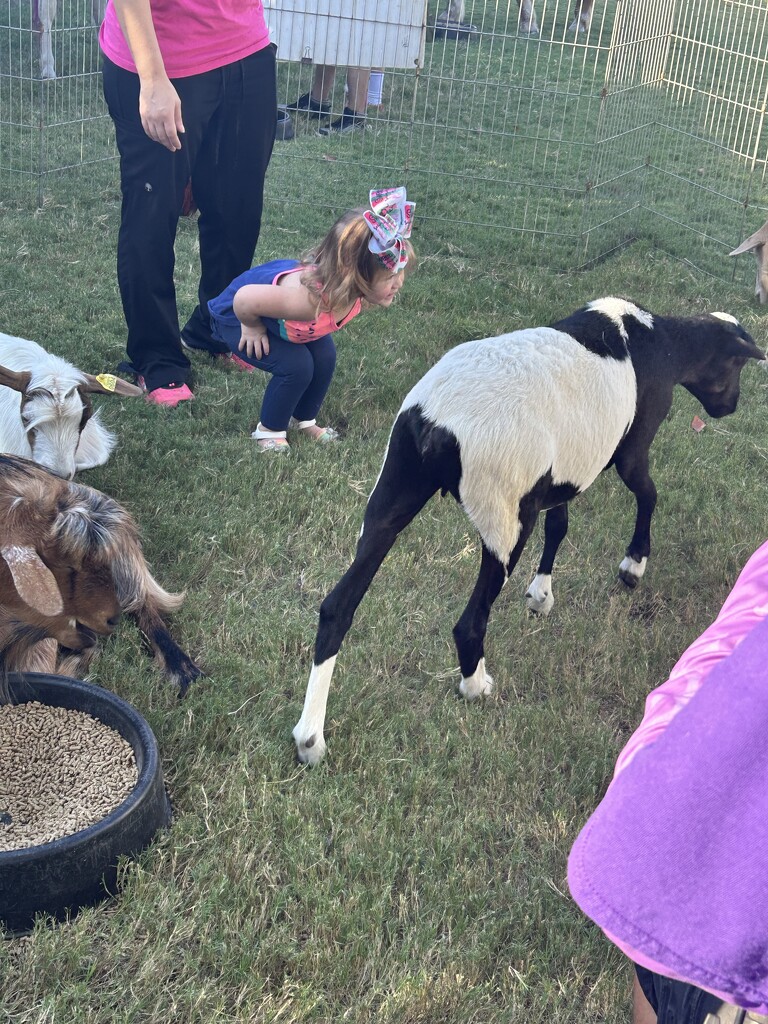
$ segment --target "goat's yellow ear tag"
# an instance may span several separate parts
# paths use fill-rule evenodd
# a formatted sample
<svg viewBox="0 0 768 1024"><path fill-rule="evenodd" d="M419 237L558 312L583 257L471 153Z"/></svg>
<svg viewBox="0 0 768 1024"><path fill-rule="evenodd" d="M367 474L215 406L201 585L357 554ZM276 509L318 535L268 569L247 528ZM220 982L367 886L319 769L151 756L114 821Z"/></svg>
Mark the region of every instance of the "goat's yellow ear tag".
<svg viewBox="0 0 768 1024"><path fill-rule="evenodd" d="M113 374L102 374L96 375L96 379L106 391L113 392L116 390L117 379Z"/></svg>

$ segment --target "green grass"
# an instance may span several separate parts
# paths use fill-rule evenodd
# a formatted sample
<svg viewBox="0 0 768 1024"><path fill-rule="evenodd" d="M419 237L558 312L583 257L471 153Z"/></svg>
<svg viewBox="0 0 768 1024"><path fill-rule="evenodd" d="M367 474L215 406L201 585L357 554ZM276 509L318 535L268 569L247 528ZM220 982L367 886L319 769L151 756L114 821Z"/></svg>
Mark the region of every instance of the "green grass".
<svg viewBox="0 0 768 1024"><path fill-rule="evenodd" d="M498 687L492 699L470 706L459 699L451 631L475 582L480 545L468 521L450 499L434 499L401 538L373 583L341 652L329 701L327 761L314 771L297 767L290 732L301 711L320 603L352 558L367 495L377 475L391 423L405 392L446 349L465 340L553 320L599 294L624 294L653 311L680 315L719 308L738 316L764 348L768 342L764 311L752 304L750 289L712 280L640 243L582 274L534 268L510 243L502 263L480 263L429 243L418 225L420 265L391 310L369 312L339 334L339 367L324 409L325 420L344 429L340 445L320 447L299 438L285 459L256 455L248 433L257 419L264 380L196 359L195 403L169 412L135 400L101 400L102 412L121 440L109 464L83 476L128 506L141 524L147 555L163 585L188 591L172 632L207 672L182 704L154 670L133 624L126 620L95 662L92 679L129 700L147 717L158 738L175 812L172 828L123 871L123 896L56 928L41 920L30 937L0 942L1 1020L14 1024L168 1024L172 1022L452 1024L564 1021L618 1024L628 1019L629 966L569 900L565 872L569 846L605 789L617 753L642 715L644 698L715 615L748 555L765 539L768 377L756 364L746 368L738 413L695 434L689 427L698 403L681 391L651 453L660 497L649 569L636 593L624 591L615 575L632 527L632 500L613 473L603 477L572 506L572 525L555 570L556 607L547 621L527 617L522 597L534 571L541 537L531 544L491 617L486 654ZM116 183L93 176L36 213L7 207L0 236L4 330L36 339L92 372L113 369L123 353L124 332L113 267L119 208ZM312 241L300 207L273 204L259 247L259 259L293 254ZM196 301L196 229L184 220L176 249L181 317Z"/></svg>

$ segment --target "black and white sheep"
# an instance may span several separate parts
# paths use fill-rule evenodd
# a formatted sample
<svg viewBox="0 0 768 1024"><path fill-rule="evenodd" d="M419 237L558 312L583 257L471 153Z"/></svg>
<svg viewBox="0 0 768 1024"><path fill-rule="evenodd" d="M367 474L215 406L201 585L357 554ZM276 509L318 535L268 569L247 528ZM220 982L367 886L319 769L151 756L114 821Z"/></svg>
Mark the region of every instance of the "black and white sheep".
<svg viewBox="0 0 768 1024"><path fill-rule="evenodd" d="M56 474L69 479L78 471L98 466L106 462L115 445L115 436L101 423L98 411L94 413L90 395L97 394L137 397L143 394L141 388L111 375L94 376L83 372L62 358L49 352L33 341L0 333L0 404L0 451L31 459Z"/></svg>
<svg viewBox="0 0 768 1024"><path fill-rule="evenodd" d="M649 448L671 406L674 386L680 384L699 400L711 417L732 414L738 402L741 370L748 360L765 357L735 318L723 313L685 319L654 316L623 299L608 297L593 302L556 324L465 343L447 352L409 392L396 418L380 475L369 498L353 564L321 604L314 659L303 710L293 733L301 762L317 763L325 753L324 724L327 699L336 657L358 605L398 535L437 491L453 495L478 529L483 543L479 579L454 632L461 674L460 691L468 700L491 691L492 680L485 667L484 640L491 606L518 561L540 511L546 510L544 551L527 596L530 608L547 613L552 607L551 573L556 552L568 529L568 502L592 483L601 471L613 465L638 502L635 530L619 570L623 582L633 587L643 574L650 551L650 524L656 501L656 489L649 473Z"/></svg>
<svg viewBox="0 0 768 1024"><path fill-rule="evenodd" d="M0 671L39 671L79 676L86 670L99 636L109 636L115 629L123 612L133 616L166 676L177 685L181 697L201 671L171 637L161 616L179 608L185 595L168 593L157 583L146 565L135 520L123 507L102 492L52 475L32 461L0 454Z"/></svg>

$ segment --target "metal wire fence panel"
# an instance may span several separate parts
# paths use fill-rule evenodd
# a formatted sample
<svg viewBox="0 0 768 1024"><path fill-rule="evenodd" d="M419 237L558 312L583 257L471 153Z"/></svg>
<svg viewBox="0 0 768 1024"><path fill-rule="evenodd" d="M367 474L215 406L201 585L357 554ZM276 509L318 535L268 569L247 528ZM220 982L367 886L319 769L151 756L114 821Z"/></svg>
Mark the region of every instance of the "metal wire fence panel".
<svg viewBox="0 0 768 1024"><path fill-rule="evenodd" d="M418 203L419 230L433 249L470 260L493 253L498 259L509 255L511 239L517 252L523 250L539 261L555 250L557 262L570 266L582 251L582 213L594 145L613 19L611 2L598 11L587 34L575 36L567 27L573 19L572 0L547 2L538 9L539 35L520 35L520 12L517 7L476 0L465 11L466 24L475 28L466 38L451 39L435 29L435 11L428 15L424 64L411 72L385 69L384 107L369 110L367 130L354 137L319 139L316 120L297 116L297 138L279 147L274 159L281 164L280 193L289 202L300 196L311 205L357 205L366 197L368 186L403 181ZM289 101L309 89L313 69L287 63L280 67L280 95ZM343 68L334 94L334 114L343 107ZM319 161L326 166L319 178L307 175L307 165Z"/></svg>
<svg viewBox="0 0 768 1024"><path fill-rule="evenodd" d="M705 0L677 0L659 106L654 147L649 152L644 205L653 216L653 240L658 246L712 273L722 274L724 267L735 272L725 257L730 250L766 220L766 159L768 152L765 130L768 48L768 5L740 0L714 4Z"/></svg>
<svg viewBox="0 0 768 1024"><path fill-rule="evenodd" d="M102 4L88 0L61 0L57 3L33 0L6 0L0 7L0 195L23 200L33 194L39 203L50 175L115 158L111 126L101 95L97 26ZM50 26L46 25L47 10L54 16Z"/></svg>
<svg viewBox="0 0 768 1024"><path fill-rule="evenodd" d="M336 70L327 118L291 112L293 139L277 142L267 181L266 214L278 226L285 203L301 207L308 245L342 209L363 203L371 187L404 183L418 204L415 240L420 249L456 260L490 259L575 268L604 256L638 236L719 277L752 272L751 257L728 260L727 253L768 218L766 116L768 97L768 4L763 0L597 0L586 32L573 27L582 0L544 0L533 9L528 0L451 0L450 9L460 22L445 21L445 2L434 0L269 0L264 10L283 47L278 53L278 94L283 105L308 92L335 12L347 22L336 34ZM57 189L65 171L88 166L90 180L116 188L113 133L101 96L98 44L92 0L59 0L50 37L56 78L46 78L45 51L34 5L48 0L0 0L0 199L23 201ZM363 62L365 45L372 66L384 69L382 99L367 107L365 128L346 135L319 136L318 129L338 117L349 101L343 59ZM323 31L309 25L314 16L325 18ZM409 61L394 59L401 49Z"/></svg>

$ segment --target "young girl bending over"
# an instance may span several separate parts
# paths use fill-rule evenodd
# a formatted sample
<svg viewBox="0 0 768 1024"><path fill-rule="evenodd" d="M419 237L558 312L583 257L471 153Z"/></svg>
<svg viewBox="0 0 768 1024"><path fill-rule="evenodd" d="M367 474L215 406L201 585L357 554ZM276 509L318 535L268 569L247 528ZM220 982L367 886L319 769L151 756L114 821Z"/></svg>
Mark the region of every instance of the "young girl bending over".
<svg viewBox="0 0 768 1024"><path fill-rule="evenodd" d="M317 441L333 441L338 435L332 427L320 427L315 420L334 374L336 353L332 334L370 306L390 307L404 280L406 264L412 270L415 256L409 240L414 204L406 201L406 189L400 188L370 191L370 210L355 209L341 216L322 241L301 260L275 260L252 268L235 279L221 295L209 302L213 336L227 345L244 368L261 368L272 375L262 401L260 420L252 435L261 451L288 451L287 427L294 426Z"/></svg>

